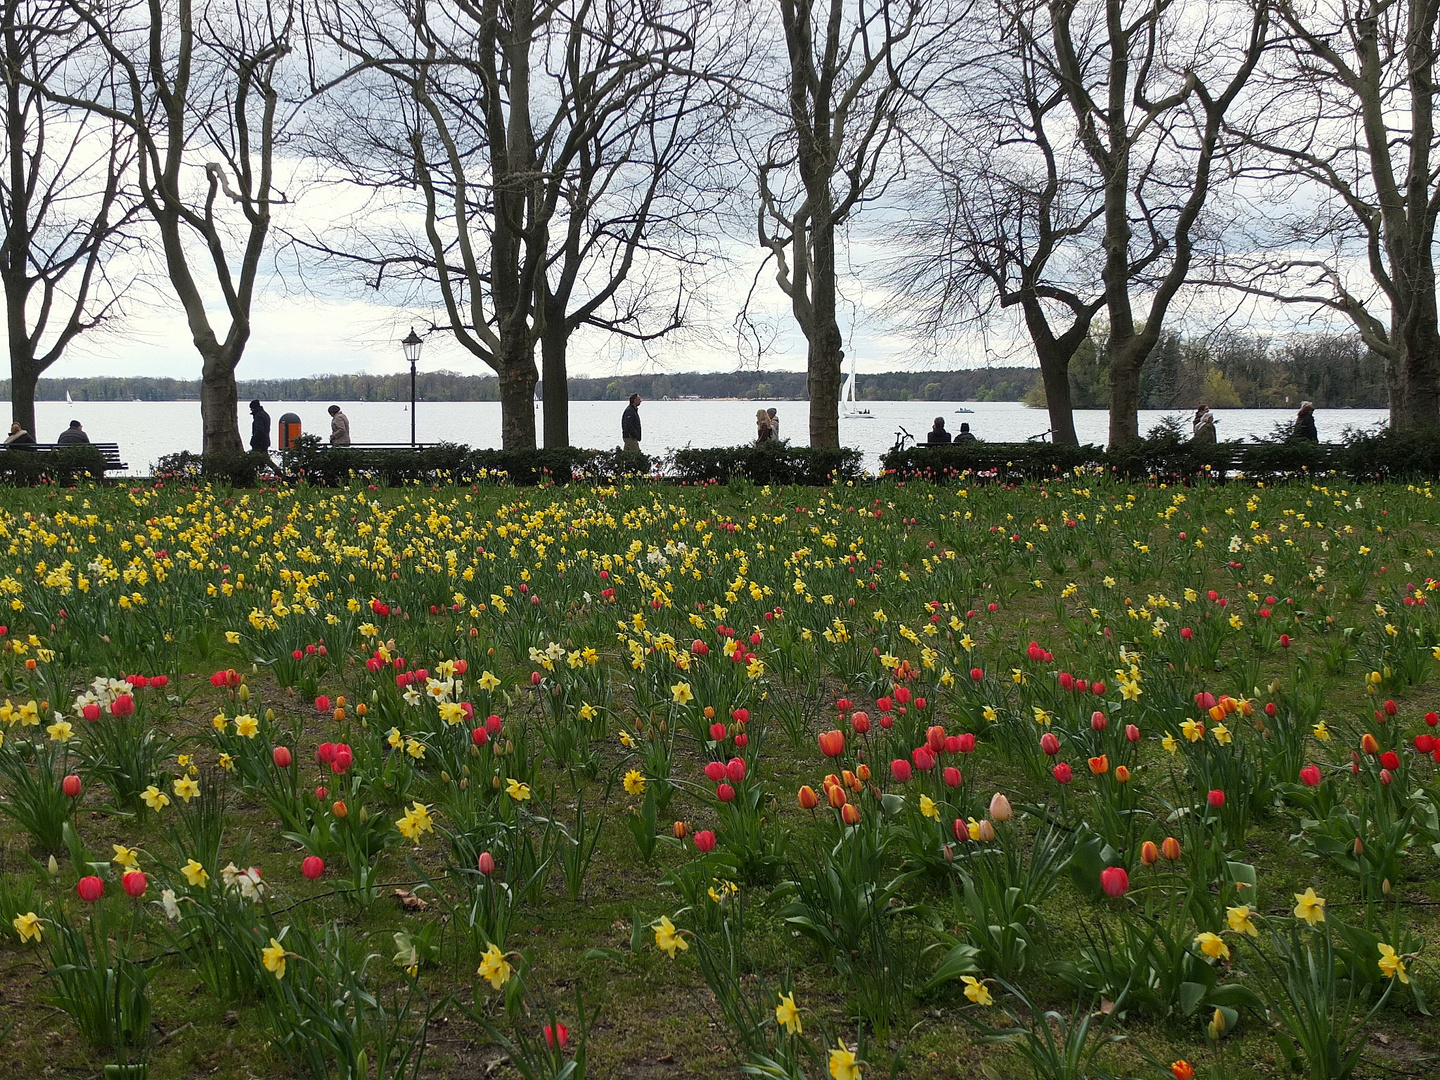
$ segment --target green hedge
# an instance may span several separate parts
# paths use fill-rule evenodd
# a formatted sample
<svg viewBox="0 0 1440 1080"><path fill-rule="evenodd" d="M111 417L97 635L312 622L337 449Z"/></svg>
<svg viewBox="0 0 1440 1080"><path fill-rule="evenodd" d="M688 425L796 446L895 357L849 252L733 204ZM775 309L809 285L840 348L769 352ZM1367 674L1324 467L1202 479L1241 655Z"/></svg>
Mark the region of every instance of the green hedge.
<svg viewBox="0 0 1440 1080"><path fill-rule="evenodd" d="M641 452L603 451L569 448L518 450L474 449L457 444L442 444L414 449L398 448L328 447L312 436L300 439L296 447L281 454L285 475L317 484L340 484L354 477L390 486L411 483L502 483L528 486L542 483L607 482L628 476L650 474L653 460Z"/></svg>
<svg viewBox="0 0 1440 1080"><path fill-rule="evenodd" d="M15 486L30 486L41 483L52 483L68 487L83 479L100 480L105 477L105 461L100 451L93 446L81 444L51 450L39 451L10 447L0 451L0 485Z"/></svg>
<svg viewBox="0 0 1440 1080"><path fill-rule="evenodd" d="M1206 477L1221 480L1238 473L1248 478L1286 479L1312 475L1336 474L1355 481L1440 478L1440 438L1384 432L1376 434L1353 434L1340 444L1320 444L1303 441L1222 442L1205 445L1168 437L1146 439L1109 451L1097 446L1071 447L1030 443L975 443L931 448L916 447L883 455L882 470L899 478L938 481L961 478L1014 482L1057 476L1077 468L1104 469L1123 478L1180 482Z"/></svg>
<svg viewBox="0 0 1440 1080"><path fill-rule="evenodd" d="M857 479L861 472L862 453L857 449L796 447L774 442L764 444L723 448L685 449L674 452L670 462L669 476L682 483L723 483L739 477L758 484L823 486L833 482Z"/></svg>

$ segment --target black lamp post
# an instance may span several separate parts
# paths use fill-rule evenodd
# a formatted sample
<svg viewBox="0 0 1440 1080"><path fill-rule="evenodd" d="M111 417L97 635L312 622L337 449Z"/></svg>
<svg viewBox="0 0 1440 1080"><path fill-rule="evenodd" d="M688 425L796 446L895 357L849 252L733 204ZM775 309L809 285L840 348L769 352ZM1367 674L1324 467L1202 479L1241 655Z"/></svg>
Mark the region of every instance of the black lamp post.
<svg viewBox="0 0 1440 1080"><path fill-rule="evenodd" d="M415 418L416 400L416 371L423 340L415 331L412 325L407 337L401 341L405 359L411 364L411 444L413 449L416 443L416 422Z"/></svg>

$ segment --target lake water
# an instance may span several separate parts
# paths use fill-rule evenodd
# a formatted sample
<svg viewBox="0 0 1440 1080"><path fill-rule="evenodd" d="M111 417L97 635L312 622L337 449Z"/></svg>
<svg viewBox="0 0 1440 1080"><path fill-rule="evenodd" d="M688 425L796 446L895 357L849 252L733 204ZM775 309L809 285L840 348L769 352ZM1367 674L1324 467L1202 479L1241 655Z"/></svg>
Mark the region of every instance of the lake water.
<svg viewBox="0 0 1440 1080"><path fill-rule="evenodd" d="M157 458L179 450L201 450L202 433L199 402L37 402L39 440L53 441L72 419L79 419L94 442L117 442L132 475L147 475ZM966 420L981 440L1022 441L1049 429L1047 413L1012 402L876 402L863 403L873 414L870 419L841 419L842 442L864 451L866 468L874 469L902 426L922 441L938 414L952 433ZM756 409L761 404L777 406L783 438L798 444L808 444L808 401L764 402L721 400L717 401L646 401L641 408L644 450L655 455L675 448L733 445L754 439ZM499 447L499 403L420 403L417 410L417 438L423 442L449 441L481 447ZM410 419L407 403L342 402L355 442L404 442L409 440ZM571 403L571 434L574 445L590 448L616 448L620 442L620 418L625 403L584 401ZM1214 410L1221 440L1268 436L1277 424L1294 418L1293 410ZM1384 409L1317 410L1317 425L1321 441L1337 440L1347 428L1368 429L1388 419ZM265 403L274 422L286 411L299 414L304 430L329 438L328 402ZM1109 430L1106 410L1085 410L1074 413L1080 442L1104 444ZM1150 410L1139 413L1142 434L1170 413ZM248 439L249 415L242 402L241 433ZM973 415L956 414L960 408L973 409Z"/></svg>

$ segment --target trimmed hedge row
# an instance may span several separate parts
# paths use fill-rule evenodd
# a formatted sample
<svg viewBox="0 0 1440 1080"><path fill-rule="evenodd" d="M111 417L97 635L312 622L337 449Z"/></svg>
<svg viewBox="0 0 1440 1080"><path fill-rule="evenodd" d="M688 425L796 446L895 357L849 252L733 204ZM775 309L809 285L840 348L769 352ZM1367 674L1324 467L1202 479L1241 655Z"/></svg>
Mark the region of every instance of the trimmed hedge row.
<svg viewBox="0 0 1440 1080"><path fill-rule="evenodd" d="M724 483L737 478L747 479L757 484L823 486L835 481L855 480L861 475L862 453L857 449L796 447L774 442L724 448L685 449L676 451L669 462L666 474L669 478L686 483Z"/></svg>
<svg viewBox="0 0 1440 1080"><path fill-rule="evenodd" d="M766 445L677 451L667 459L652 458L640 452L617 450L602 451L571 448L520 450L473 449L452 443L416 448L329 447L314 437L306 437L276 460L260 453L201 455L186 452L167 456L156 465L156 477L194 482L204 480L249 487L265 476L331 486L357 478L383 485L448 482L529 485L544 483L606 483L633 476L652 476L689 484L722 483L741 478L759 484L826 485L833 480L855 480L861 475L861 453L857 450Z"/></svg>
<svg viewBox="0 0 1440 1080"><path fill-rule="evenodd" d="M916 447L882 456L883 472L901 478L941 482L958 477L989 478L1005 483L1057 476L1079 468L1104 469L1127 478L1184 481L1206 476L1222 480L1231 472L1251 478L1288 478L1319 474L1338 474L1356 481L1440 478L1440 440L1423 435L1386 432L1352 436L1340 444L1320 444L1302 441L1192 443L1168 438L1145 439L1113 450L1091 445L1077 447L1030 443L973 443L936 447Z"/></svg>

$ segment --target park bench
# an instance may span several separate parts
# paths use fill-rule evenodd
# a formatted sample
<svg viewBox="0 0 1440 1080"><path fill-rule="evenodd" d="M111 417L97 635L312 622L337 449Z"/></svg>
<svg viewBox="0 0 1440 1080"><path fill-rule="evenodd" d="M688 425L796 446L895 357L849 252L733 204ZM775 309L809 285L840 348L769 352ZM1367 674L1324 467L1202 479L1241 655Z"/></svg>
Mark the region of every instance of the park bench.
<svg viewBox="0 0 1440 1080"><path fill-rule="evenodd" d="M127 463L121 460L118 443L104 443L93 442L86 444L39 443L9 445L5 449L9 451L44 455L89 447L100 454L106 471L122 470L128 467Z"/></svg>

